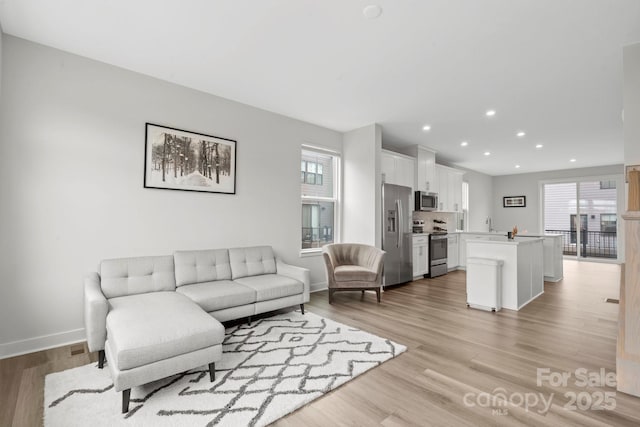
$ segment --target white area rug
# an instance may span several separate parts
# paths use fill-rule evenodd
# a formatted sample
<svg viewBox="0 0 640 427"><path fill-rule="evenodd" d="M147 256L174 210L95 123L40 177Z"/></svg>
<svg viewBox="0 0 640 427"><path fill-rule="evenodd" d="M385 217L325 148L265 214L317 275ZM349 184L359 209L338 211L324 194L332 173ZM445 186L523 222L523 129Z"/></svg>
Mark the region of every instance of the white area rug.
<svg viewBox="0 0 640 427"><path fill-rule="evenodd" d="M203 367L162 380L132 389L129 414L121 414L121 393L114 391L108 368L100 369L92 364L48 375L45 381L44 414L46 426L199 426L212 425L237 426L262 426L274 421L387 360L405 351L406 347L351 327L308 313L292 312L256 321L250 327L245 324L227 329L222 360L216 363L216 382L210 383L207 368Z"/></svg>

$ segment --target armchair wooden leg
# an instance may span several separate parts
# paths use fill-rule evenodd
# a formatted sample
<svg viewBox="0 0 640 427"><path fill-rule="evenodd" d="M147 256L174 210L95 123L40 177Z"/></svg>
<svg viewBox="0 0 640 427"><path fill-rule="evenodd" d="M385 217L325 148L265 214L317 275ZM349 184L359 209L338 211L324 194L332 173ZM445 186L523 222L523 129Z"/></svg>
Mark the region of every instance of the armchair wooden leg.
<svg viewBox="0 0 640 427"><path fill-rule="evenodd" d="M250 326L251 326L251 316L248 316L247 319L247 325Z"/></svg>
<svg viewBox="0 0 640 427"><path fill-rule="evenodd" d="M214 382L215 380L215 363L210 363L209 366L209 368L210 382Z"/></svg>
<svg viewBox="0 0 640 427"><path fill-rule="evenodd" d="M103 370L105 358L105 351L103 350L99 350L98 355L98 368Z"/></svg>
<svg viewBox="0 0 640 427"><path fill-rule="evenodd" d="M122 391L122 413L127 413L129 409L129 405L130 395L131 389L127 389Z"/></svg>
<svg viewBox="0 0 640 427"><path fill-rule="evenodd" d="M379 304L381 301L381 291L379 286L377 289L376 287L377 301Z"/></svg>
<svg viewBox="0 0 640 427"><path fill-rule="evenodd" d="M331 289L328 290L329 304L332 304L333 300L333 290Z"/></svg>
<svg viewBox="0 0 640 427"><path fill-rule="evenodd" d="M305 315L304 304L300 304L301 313L304 315L304 313Z"/></svg>

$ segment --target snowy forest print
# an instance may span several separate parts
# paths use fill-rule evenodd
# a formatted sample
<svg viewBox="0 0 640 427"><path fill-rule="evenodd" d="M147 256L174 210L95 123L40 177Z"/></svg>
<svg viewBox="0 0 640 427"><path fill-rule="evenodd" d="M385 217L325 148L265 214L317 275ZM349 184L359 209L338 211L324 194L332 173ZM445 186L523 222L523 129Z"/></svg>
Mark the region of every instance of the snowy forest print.
<svg viewBox="0 0 640 427"><path fill-rule="evenodd" d="M235 194L235 175L236 141L147 123L146 128L145 161L145 176L144 187L149 188L157 188Z"/></svg>

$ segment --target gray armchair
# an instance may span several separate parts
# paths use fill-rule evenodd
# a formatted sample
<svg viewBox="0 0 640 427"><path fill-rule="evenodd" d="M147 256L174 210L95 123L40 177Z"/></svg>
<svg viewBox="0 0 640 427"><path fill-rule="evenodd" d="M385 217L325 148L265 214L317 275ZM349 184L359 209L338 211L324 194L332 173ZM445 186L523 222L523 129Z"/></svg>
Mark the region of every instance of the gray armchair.
<svg viewBox="0 0 640 427"><path fill-rule="evenodd" d="M333 294L337 291L351 291L360 290L364 294L364 290L372 290L376 291L378 303L381 295L383 262L385 252L375 247L369 245L344 243L345 244L331 244L323 246L323 257L326 267L329 297L329 303L333 303Z"/></svg>

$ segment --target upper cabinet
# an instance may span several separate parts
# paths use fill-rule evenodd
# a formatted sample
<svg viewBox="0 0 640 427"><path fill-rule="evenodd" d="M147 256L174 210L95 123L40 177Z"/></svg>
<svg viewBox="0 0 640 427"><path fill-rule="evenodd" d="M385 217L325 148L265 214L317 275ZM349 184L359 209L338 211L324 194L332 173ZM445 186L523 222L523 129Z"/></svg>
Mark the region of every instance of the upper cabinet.
<svg viewBox="0 0 640 427"><path fill-rule="evenodd" d="M435 156L435 152L419 146L417 148L417 167L416 180L417 190L428 192L436 192L435 188L436 184Z"/></svg>
<svg viewBox="0 0 640 427"><path fill-rule="evenodd" d="M436 165L435 167L437 179L436 190L438 194L438 199L439 205L438 210L448 212L462 212L462 185L464 172L456 169L440 165Z"/></svg>
<svg viewBox="0 0 640 427"><path fill-rule="evenodd" d="M414 177L415 181L414 188L417 191L432 192L437 192L436 186L437 180L435 166L436 157L435 159L436 152L420 145L415 145L405 150L404 153L416 159L416 165Z"/></svg>
<svg viewBox="0 0 640 427"><path fill-rule="evenodd" d="M436 164L436 152L420 145L416 145L403 150L406 155L382 149L381 166L383 182L407 186L416 191L420 191L438 193L439 201L438 211L449 212L462 212L462 186L464 171L449 167Z"/></svg>
<svg viewBox="0 0 640 427"><path fill-rule="evenodd" d="M399 185L410 187L414 191L415 167L415 159L405 155L385 150L381 150L381 164L382 182Z"/></svg>

